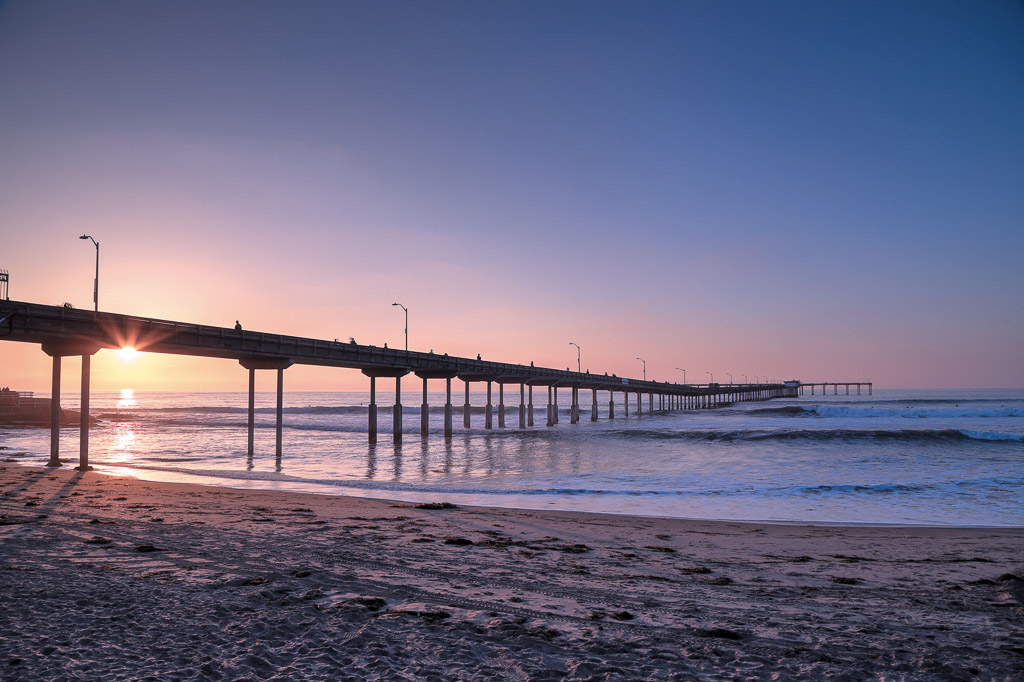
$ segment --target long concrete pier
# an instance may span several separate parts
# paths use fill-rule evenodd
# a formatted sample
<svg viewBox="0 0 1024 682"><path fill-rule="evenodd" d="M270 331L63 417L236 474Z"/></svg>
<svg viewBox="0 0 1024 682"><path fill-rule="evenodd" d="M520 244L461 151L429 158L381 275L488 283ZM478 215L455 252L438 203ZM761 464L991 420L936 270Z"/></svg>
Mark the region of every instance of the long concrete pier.
<svg viewBox="0 0 1024 682"><path fill-rule="evenodd" d="M0 301L0 340L38 343L52 359L52 409L50 466L60 466L59 449L61 359L66 356L82 356L81 440L79 469L89 469L88 456L90 357L101 349L119 349L128 345L140 351L230 359L248 370L248 453L253 454L254 440L255 372L276 371L276 455L281 457L284 371L296 364L357 369L369 379L368 441L377 442L378 406L376 401L377 379L394 380L395 403L392 409L394 443L400 443L403 435L402 378L412 374L422 380L421 436L428 437L428 380L445 380L444 435L450 440L453 432L452 379L464 381L463 427L471 428L470 383L486 383L485 429L493 429L493 386L498 388L498 429L506 428L505 386L518 387L518 429L534 427L534 388L547 389L547 426L558 425L558 388L570 389L570 422L575 425L580 419L580 390L591 390L592 405L590 421L597 421L598 391L608 392L608 417L615 419L616 393L620 394L624 417L629 417L629 402L635 395L637 416L643 416L645 395L647 412L714 408L728 403L797 396L802 384L798 381L758 384L679 384L580 372L451 356L308 338L15 301Z"/></svg>

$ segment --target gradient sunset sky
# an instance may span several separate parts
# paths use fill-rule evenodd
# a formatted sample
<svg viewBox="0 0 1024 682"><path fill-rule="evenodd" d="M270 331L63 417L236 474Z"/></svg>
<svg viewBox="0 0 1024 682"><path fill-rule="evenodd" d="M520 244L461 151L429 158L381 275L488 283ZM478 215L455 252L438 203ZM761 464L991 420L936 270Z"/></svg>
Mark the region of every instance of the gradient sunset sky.
<svg viewBox="0 0 1024 682"><path fill-rule="evenodd" d="M88 232L101 242L100 308L109 311L315 337L401 347L404 319L394 300L409 306L410 348L552 367L574 366L579 342L584 370L639 377L641 355L653 379L690 382L750 378L873 381L879 387L1022 387L1024 371L1024 5L1016 0L563 2L191 2L14 0L0 3L0 267L11 272L11 299L91 308L94 249L77 237ZM93 389L246 390L246 372L234 362L145 355L129 366L103 350L93 363ZM49 360L36 345L0 343L0 385L48 391ZM367 381L352 369L292 368L287 389L364 389ZM77 391L76 362L67 361L65 386Z"/></svg>

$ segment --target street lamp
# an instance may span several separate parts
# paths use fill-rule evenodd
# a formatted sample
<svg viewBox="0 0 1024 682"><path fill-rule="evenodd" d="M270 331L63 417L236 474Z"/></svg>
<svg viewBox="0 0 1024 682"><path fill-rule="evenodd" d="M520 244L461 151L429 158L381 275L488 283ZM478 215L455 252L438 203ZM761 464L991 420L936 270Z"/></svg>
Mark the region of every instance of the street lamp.
<svg viewBox="0 0 1024 682"><path fill-rule="evenodd" d="M676 369L682 372L683 372L684 382L684 386L686 383L686 370L682 368L678 368L678 366Z"/></svg>
<svg viewBox="0 0 1024 682"><path fill-rule="evenodd" d="M580 346L577 344L573 342L569 342L569 345L573 345L576 346L577 350L578 362L578 373L581 373L581 353Z"/></svg>
<svg viewBox="0 0 1024 682"><path fill-rule="evenodd" d="M760 383L758 375L754 375L755 377L755 383Z"/></svg>
<svg viewBox="0 0 1024 682"><path fill-rule="evenodd" d="M81 235L80 239L84 240L87 239L91 240L95 246L96 252L96 266L94 284L94 311L98 313L98 286L99 264L99 242L89 235Z"/></svg>
<svg viewBox="0 0 1024 682"><path fill-rule="evenodd" d="M397 306L402 308L405 314L405 350L408 351L408 310L405 306L400 303L395 302L391 305Z"/></svg>
<svg viewBox="0 0 1024 682"><path fill-rule="evenodd" d="M743 376L744 380L744 384L748 384L749 382L747 375L744 374L740 376Z"/></svg>
<svg viewBox="0 0 1024 682"><path fill-rule="evenodd" d="M710 371L706 371L707 375L708 373L710 377L710 383L714 383L713 375Z"/></svg>
<svg viewBox="0 0 1024 682"><path fill-rule="evenodd" d="M731 386L734 382L733 381L733 375L729 373L726 373L728 377L729 375L730 380L730 384Z"/></svg>
<svg viewBox="0 0 1024 682"><path fill-rule="evenodd" d="M646 380L646 360L640 357L635 358L643 363L643 378L645 382Z"/></svg>

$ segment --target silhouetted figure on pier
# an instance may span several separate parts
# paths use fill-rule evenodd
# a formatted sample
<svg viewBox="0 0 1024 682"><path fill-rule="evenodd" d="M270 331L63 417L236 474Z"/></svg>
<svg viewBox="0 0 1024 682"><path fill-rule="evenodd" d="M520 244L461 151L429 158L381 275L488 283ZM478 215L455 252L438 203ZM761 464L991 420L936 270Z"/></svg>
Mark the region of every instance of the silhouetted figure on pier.
<svg viewBox="0 0 1024 682"><path fill-rule="evenodd" d="M242 330L242 325L241 327L240 321L236 320L236 322L234 328L235 330L240 331Z"/></svg>

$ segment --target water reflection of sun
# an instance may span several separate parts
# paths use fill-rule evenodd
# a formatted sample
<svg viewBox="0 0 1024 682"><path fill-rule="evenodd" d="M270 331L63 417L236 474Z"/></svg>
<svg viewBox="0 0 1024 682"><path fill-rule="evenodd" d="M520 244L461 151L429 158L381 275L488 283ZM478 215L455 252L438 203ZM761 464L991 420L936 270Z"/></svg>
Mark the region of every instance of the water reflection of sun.
<svg viewBox="0 0 1024 682"><path fill-rule="evenodd" d="M134 389L129 388L125 388L120 390L120 396L117 403L117 409L132 409L138 405L134 396Z"/></svg>
<svg viewBox="0 0 1024 682"><path fill-rule="evenodd" d="M133 459L132 451L134 447L136 438L133 422L130 418L119 422L115 425L114 440L111 455L109 459L113 462L126 462ZM138 405L132 388L121 389L116 409L129 412Z"/></svg>

